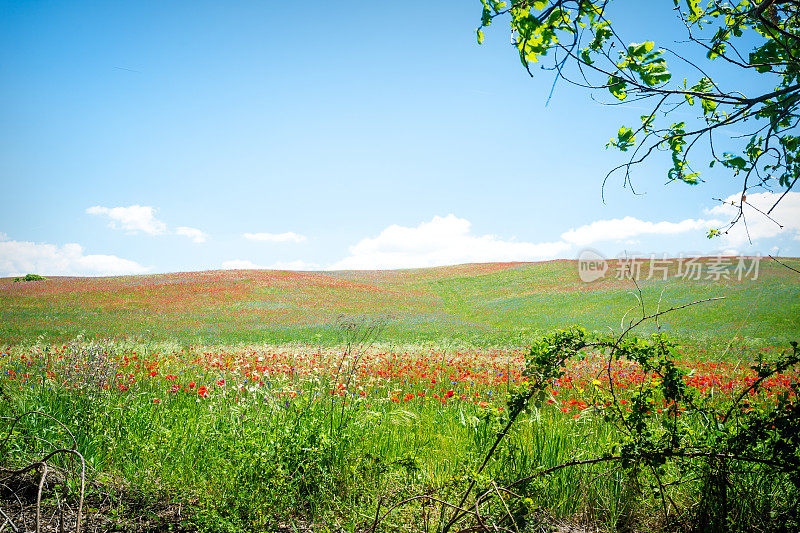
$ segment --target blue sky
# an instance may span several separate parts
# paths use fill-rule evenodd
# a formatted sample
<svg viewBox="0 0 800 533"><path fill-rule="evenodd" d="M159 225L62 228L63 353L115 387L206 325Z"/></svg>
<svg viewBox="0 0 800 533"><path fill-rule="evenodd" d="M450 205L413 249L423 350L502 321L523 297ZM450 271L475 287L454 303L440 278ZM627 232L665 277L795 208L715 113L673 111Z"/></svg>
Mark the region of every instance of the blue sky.
<svg viewBox="0 0 800 533"><path fill-rule="evenodd" d="M531 80L520 64L504 23L490 29L483 47L475 43L481 3L455 0L438 2L376 2L366 7L340 2L14 2L0 2L0 176L3 200L0 215L0 276L27 274L97 275L256 267L303 269L398 268L469 262L574 258L588 246L610 257L626 252L663 255L728 252L800 255L800 194L790 193L777 214L785 228L751 217L751 244L741 232L710 241L704 235L715 222L726 223L730 215L712 199L735 195L738 183L724 173L697 187L665 183L662 159L636 169L637 196L612 177L601 201L600 186L606 171L622 161L621 155L603 147L621 124L636 121L643 109L601 106L584 90L560 83L548 105L553 73L541 71ZM622 2L616 16L624 38L632 42L652 38L671 45L683 35L665 24L645 24L641 21L671 20L670 3ZM750 200L766 204L773 197L767 192Z"/></svg>

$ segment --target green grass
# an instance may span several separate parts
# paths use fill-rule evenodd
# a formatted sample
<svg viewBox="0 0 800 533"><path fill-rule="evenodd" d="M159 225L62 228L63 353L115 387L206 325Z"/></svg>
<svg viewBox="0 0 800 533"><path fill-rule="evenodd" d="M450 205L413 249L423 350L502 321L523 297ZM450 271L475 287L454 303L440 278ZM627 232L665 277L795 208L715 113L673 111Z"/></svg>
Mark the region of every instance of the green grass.
<svg viewBox="0 0 800 533"><path fill-rule="evenodd" d="M340 406L322 401L297 401L287 408L285 403L269 394L234 402L219 398L200 403L191 395L167 395L143 381L124 395L86 388L79 397L74 391L40 387L38 378L30 388L14 391L15 403L0 405L0 414L8 416L29 410L41 410L68 424L77 437L78 447L92 467L93 481L120 479L147 492L179 494L196 508L195 524L211 530L259 530L289 519L356 525L360 530L369 526L381 496L394 503L405 496L435 490L442 498L463 489L468 475L488 447L494 434L485 411L467 403L444 407L437 403L397 405L387 398L368 407L351 406L344 412L352 421L339 429ZM599 449L598 436L609 439L596 419L576 424L553 411L523 422L511 439L511 450L488 473L507 481L535 466L554 466L571 457L581 457ZM590 512L579 503L586 486L572 474L563 472L552 476L547 490L537 500L540 505L546 503L552 516L570 517ZM613 524L617 519L613 506L621 497L622 480L612 475L605 483L592 485L592 497L612 505L591 518ZM386 522L415 530L425 530L420 504L402 508ZM22 435L36 435L59 442L54 424L32 417L23 424ZM37 449L33 446L11 451L8 460L29 456ZM324 388L317 385L307 389L309 398ZM163 403L152 404L152 397L163 398ZM434 531L436 517L426 526Z"/></svg>
<svg viewBox="0 0 800 533"><path fill-rule="evenodd" d="M185 524L207 531L260 531L291 522L327 524L331 529L364 530L370 527L380 503L384 510L408 497L424 493L455 502L496 436L509 378L519 379L519 354L449 350L431 352L427 347L377 346L360 360L341 359L343 347L316 353L320 346L183 347L177 344L140 344L128 341L102 344L72 343L66 347L45 345L6 347L0 360L3 391L9 396L0 403L0 417L15 417L27 411L41 411L63 422L77 438L77 448L88 461L93 490L114 493L109 487L135 487L154 501L168 499L186 505ZM634 483L625 470L600 464L560 470L515 489L524 497L529 520L587 522L614 532L658 525L659 501L645 485L652 480L642 471ZM562 413L559 403L543 403L521 418L480 478L503 484L568 461L602 457L619 437L596 411ZM782 479L744 474L731 477L731 491L740 503L742 528L769 526L769 508L780 508ZM20 465L50 449L43 439L55 446L69 446L69 438L52 420L29 415L2 450L6 465ZM382 523L381 530L438 531L442 525L439 507L418 501L399 507ZM703 489L700 480L684 482L670 496L691 513ZM583 394L583 380L554 397L559 401ZM444 403L431 394L448 389L456 392ZM339 384L351 391L343 397L329 393ZM404 401L403 394L426 392L426 397ZM682 480L681 471L667 472L665 480ZM200 385L209 385L208 398L196 394ZM752 495L772 494L771 500L757 501ZM179 392L169 392L172 384L181 384ZM456 379L466 372L470 380Z"/></svg>

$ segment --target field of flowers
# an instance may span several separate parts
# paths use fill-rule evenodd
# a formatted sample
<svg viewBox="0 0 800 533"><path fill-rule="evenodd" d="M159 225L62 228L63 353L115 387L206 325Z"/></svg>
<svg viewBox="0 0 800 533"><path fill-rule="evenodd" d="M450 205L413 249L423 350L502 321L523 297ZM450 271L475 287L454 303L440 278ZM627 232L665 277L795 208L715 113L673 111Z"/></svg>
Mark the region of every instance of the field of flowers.
<svg viewBox="0 0 800 533"><path fill-rule="evenodd" d="M305 344L210 346L122 342L9 345L0 350L0 415L10 417L35 409L62 421L74 435L97 491L108 491L106 483L137 487L157 498L174 498L193 510L187 523L213 531L235 531L320 520L351 531L368 529L379 507L421 493L444 498L458 494L491 444L511 393L524 381L525 350L362 343L347 340L338 347ZM628 360L609 362L603 352L588 350L548 384L546 395L517 425L486 471L494 479L512 481L537 470L608 453L618 437L604 420L609 404L608 388L612 381L624 410L630 393L659 379ZM647 524L648 507L658 503L644 499L634 513L624 472L591 465L556 471L525 500L528 514L549 520L587 521L614 531L624 522ZM782 347L770 346L751 350L740 348L739 356L721 362L695 352L679 354L686 383L697 396L727 404L759 379L750 365L775 357ZM13 464L41 451L44 445L32 436L54 442L63 437L55 423L33 417L22 424L3 452ZM773 375L748 397L746 409L770 409L782 401L796 402L797 373ZM429 531L441 526L442 512L422 503L396 509L382 527ZM655 401L651 408L662 416L682 416L663 401ZM684 487L670 497L685 506L694 493ZM736 486L736 490L753 490L751 478ZM108 508L94 510L107 516Z"/></svg>
<svg viewBox="0 0 800 533"><path fill-rule="evenodd" d="M797 507L788 474L771 461L755 463L709 454L722 441L757 455L785 451L794 422L784 415L797 412L798 375L790 369L759 374L758 364L780 360L800 334L800 280L778 263L763 261L757 279L740 280L728 272L713 279L680 277L677 261L667 265L663 279L580 281L575 260L538 263L498 263L398 271L330 272L224 271L104 278L53 278L28 282L0 281L0 468L30 464L55 449L75 451L53 456L44 493L76 509L76 452L85 460L88 493L85 519L89 530L199 530L229 532L277 529L444 531L454 514L466 528L492 516L498 531L545 528L566 521L617 531L675 526L683 517L720 515L713 502L725 501L725 515L747 530L770 530ZM683 344L670 353L677 370L657 357L647 371L635 356L648 350L635 344L626 357L610 357L608 346L585 347L528 399L520 391L533 390L532 347L550 333L579 323L594 335L618 335L634 314L700 301L711 300L659 318L658 330ZM8 511L25 491L0 479L0 509ZM607 462L623 453L635 454L647 468ZM681 458L667 457L657 450L681 441ZM655 330L653 321L631 332L646 339ZM771 413L778 426L758 426L758 414ZM38 491L36 476L24 480L31 495ZM670 387L689 391L678 401L669 396ZM481 486L492 493L488 503L472 488ZM148 514L155 517L147 524L128 520ZM474 510L460 508L472 491ZM697 263L711 268L713 257Z"/></svg>
<svg viewBox="0 0 800 533"><path fill-rule="evenodd" d="M217 271L100 278L53 278L40 281L14 283L12 278L0 279L0 342L16 344L41 338L57 344L82 334L94 339L132 339L190 344L335 343L337 335L335 326L339 316L387 316L393 318L381 337L388 342L418 344L451 342L480 346L525 347L536 335L577 324L592 330L618 329L622 316L637 303L634 283L613 277L616 261L609 262L609 278L586 284L578 278L578 262L561 260L536 263L497 263L391 271L322 272L246 271ZM664 279L642 275L638 288L649 307L679 305L696 300L725 297L663 318L661 329L683 341L724 352L731 338L764 339L764 345L787 343L800 331L800 278L772 260L762 259L756 279L737 279L732 269L719 279L690 279L678 276L679 264L673 260ZM800 260L785 259L786 264L800 268ZM652 265L644 260L641 271L646 273ZM705 258L699 264L713 264L713 258Z"/></svg>
<svg viewBox="0 0 800 533"><path fill-rule="evenodd" d="M280 346L195 346L183 349L144 348L134 345L91 351L70 344L61 346L7 347L0 353L0 372L6 387L41 381L79 390L96 385L111 394L151 394L153 404L169 402L173 395L189 395L208 402L223 401L240 402L253 395L266 395L290 404L312 394L311 401L321 401L330 395L336 403L356 402L367 409L390 403L406 406L422 404L472 406L502 410L509 385L523 381L524 350L466 348L447 351L413 346L386 349L357 347L350 349L296 345ZM688 371L686 382L701 396L717 396L723 402L750 386L758 377L750 366L757 360L768 359L780 348L767 346L737 361L713 362L697 360L698 353L684 360L681 365ZM585 359L569 366L563 377L553 380L547 403L576 418L600 406L593 400L595 388L608 389L607 361L603 354L589 352ZM642 372L634 362L613 361L611 378L620 391L639 386L652 377ZM795 374L781 374L767 379L762 399L766 401L784 391L794 396L791 385L798 382ZM94 355L91 359L81 358L87 353Z"/></svg>

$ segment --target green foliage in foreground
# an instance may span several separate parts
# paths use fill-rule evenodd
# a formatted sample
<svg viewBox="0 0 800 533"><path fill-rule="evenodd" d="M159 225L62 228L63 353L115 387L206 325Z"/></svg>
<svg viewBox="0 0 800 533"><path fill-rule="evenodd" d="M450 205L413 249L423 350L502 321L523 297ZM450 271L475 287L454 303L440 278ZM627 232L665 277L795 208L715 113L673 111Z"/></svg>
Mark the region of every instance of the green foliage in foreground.
<svg viewBox="0 0 800 533"><path fill-rule="evenodd" d="M378 530L456 531L475 525L475 514L454 510L480 508L484 521L509 530L532 530L558 519L589 522L611 532L659 526L673 531L694 524L707 531L779 531L798 526L800 456L797 441L800 429L796 382L776 403L761 402L757 394L764 379L793 367L800 357L796 343L776 359L755 365L759 377L732 402L698 398L684 385L682 372L674 363L673 345L661 336L648 340L592 337L581 330L569 330L538 339L529 353L525 369L528 380L487 408L461 401L395 403L387 397L366 402L330 394L339 383L323 375L304 384L296 397L277 394L278 383L271 388L235 390L202 398L195 394L173 394L145 379L135 379L127 390L102 387L114 373L94 348L80 354L90 372L81 376L66 362L63 367L32 364L28 378L5 381L0 416L13 417L36 410L62 421L74 435L98 491L108 482L137 487L156 498L176 494L194 511L191 519L197 527L210 531L259 531L292 522L324 522L349 531L369 529L378 515ZM589 409L574 419L545 401L547 389L571 360L580 359L588 348L602 348L611 360L636 360L651 378L626 391L596 386ZM47 418L31 414L22 418L1 450L7 464L23 464L67 440L63 430ZM666 411L658 414L654 407L666 402Z"/></svg>
<svg viewBox="0 0 800 533"><path fill-rule="evenodd" d="M534 406L536 397L542 398L551 380L561 376L566 362L579 357L584 349L601 347L608 358L608 388L596 388L598 406L604 421L618 440L601 454L583 461L576 458L564 465L607 462L618 465L630 478L645 502L661 500L664 524L669 529L684 529L688 523L694 529L703 531L768 530L795 530L800 528L800 402L796 401L800 386L795 379L789 389L779 394L776 403L753 407L754 397L767 379L800 363L800 350L796 341L777 360L753 365L758 377L729 401L721 402L711 397L700 398L685 382L686 372L676 365L675 345L659 334L649 342L634 338L588 338L583 329L558 332L536 343L531 350L524 373L530 378L508 399L509 428L518 415ZM624 394L615 385L611 375L613 362L622 359L635 361L647 377L629 394ZM526 484L539 478L546 470L539 470L509 484L524 495L531 489ZM757 480L759 476L773 480L768 491ZM687 479L693 479L697 485L686 491ZM656 406L663 402L667 407L659 416ZM695 506L680 505L688 496Z"/></svg>

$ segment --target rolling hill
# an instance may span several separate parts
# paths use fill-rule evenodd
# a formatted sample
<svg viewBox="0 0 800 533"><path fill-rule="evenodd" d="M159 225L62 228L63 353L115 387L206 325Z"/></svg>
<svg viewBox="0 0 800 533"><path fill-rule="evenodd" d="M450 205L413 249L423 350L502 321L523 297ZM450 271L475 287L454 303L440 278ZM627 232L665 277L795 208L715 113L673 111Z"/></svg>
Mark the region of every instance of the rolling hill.
<svg viewBox="0 0 800 533"><path fill-rule="evenodd" d="M757 272L737 273L735 258L721 266L718 258L703 258L697 262L706 273L689 277L679 260L671 260L667 268L649 277L650 261L643 261L638 286L629 279L615 279L622 263L610 260L605 278L591 283L580 281L577 260L563 260L529 263L491 263L404 270L376 271L302 272L259 270L215 271L96 278L54 277L42 281L16 282L11 278L0 278L0 343L16 344L37 339L60 341L81 334L97 338L125 337L209 344L248 342L334 342L342 317L381 318L387 323L381 337L390 342L416 342L523 345L536 333L576 324L591 330L619 330L623 317L641 316L640 294L647 313L710 298L726 298L693 306L661 317L661 328L679 339L702 343L728 345L733 338L779 345L800 337L800 275L769 259L761 259ZM783 259L788 266L800 269L800 259Z"/></svg>

